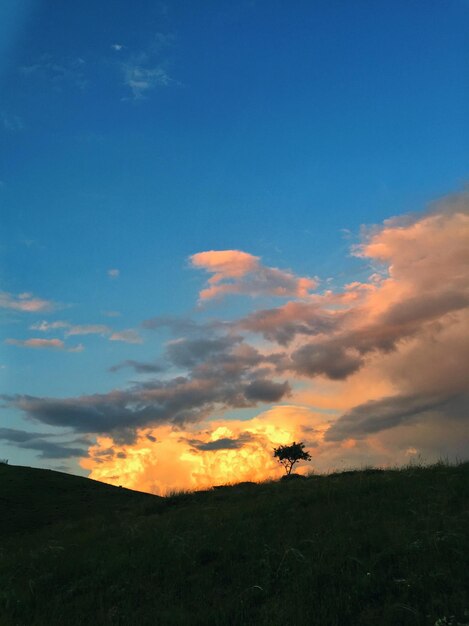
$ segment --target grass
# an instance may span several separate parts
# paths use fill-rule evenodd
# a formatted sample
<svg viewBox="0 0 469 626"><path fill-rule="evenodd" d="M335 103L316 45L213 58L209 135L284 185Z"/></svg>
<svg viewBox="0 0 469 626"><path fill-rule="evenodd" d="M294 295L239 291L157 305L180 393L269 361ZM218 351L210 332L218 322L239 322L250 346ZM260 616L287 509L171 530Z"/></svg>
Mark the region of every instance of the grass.
<svg viewBox="0 0 469 626"><path fill-rule="evenodd" d="M297 480L241 485L160 498L50 471L0 465L0 626L163 625L268 625L369 626L469 625L469 462L453 466L442 464L384 471L366 470Z"/></svg>

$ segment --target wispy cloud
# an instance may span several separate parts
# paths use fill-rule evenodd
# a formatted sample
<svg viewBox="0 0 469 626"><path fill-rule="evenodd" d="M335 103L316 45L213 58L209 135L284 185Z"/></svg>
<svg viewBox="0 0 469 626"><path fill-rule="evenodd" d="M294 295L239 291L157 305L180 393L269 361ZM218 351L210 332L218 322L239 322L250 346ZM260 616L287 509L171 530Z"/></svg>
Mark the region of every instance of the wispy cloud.
<svg viewBox="0 0 469 626"><path fill-rule="evenodd" d="M19 116L15 115L9 114L1 110L0 115L0 123L5 131L15 133L24 130L25 126L23 120Z"/></svg>
<svg viewBox="0 0 469 626"><path fill-rule="evenodd" d="M43 332L49 332L55 330L69 327L71 325L67 322L63 321L59 320L59 321L50 322L43 320L44 321L33 323L29 328L32 330L37 330Z"/></svg>
<svg viewBox="0 0 469 626"><path fill-rule="evenodd" d="M102 311L102 315L106 316L104 317L113 318L120 317L121 315L122 314L118 311L115 311L111 310L109 311Z"/></svg>
<svg viewBox="0 0 469 626"><path fill-rule="evenodd" d="M129 61L123 65L124 83L130 90L134 100L140 100L146 97L148 93L158 87L166 87L171 84L173 80L162 66L146 67L136 62Z"/></svg>
<svg viewBox="0 0 469 626"><path fill-rule="evenodd" d="M48 349L50 348L60 350L65 350L65 343L61 340L56 338L50 339L37 338L33 338L25 340L10 339L4 341L8 344L26 348L41 349Z"/></svg>
<svg viewBox="0 0 469 626"><path fill-rule="evenodd" d="M111 341L120 341L128 343L142 343L143 339L135 329L126 329L119 331L114 330L110 326L103 324L73 324L67 321L59 320L53 322L41 321L30 326L30 330L35 330L47 333L56 330L63 329L65 337L93 335L99 335L105 337Z"/></svg>
<svg viewBox="0 0 469 626"><path fill-rule="evenodd" d="M81 343L74 346L68 346L63 340L56 338L47 339L39 338L32 338L24 340L20 340L12 338L5 339L5 344L13 345L24 348L37 349L41 350L44 349L63 350L69 352L81 352L85 349Z"/></svg>
<svg viewBox="0 0 469 626"><path fill-rule="evenodd" d="M35 330L46 333L57 330L63 329L65 337L80 335L100 334L105 335L109 334L113 331L109 326L100 324L74 325L67 321L61 320L50 322L43 320L43 321L35 323L30 326L30 330Z"/></svg>
<svg viewBox="0 0 469 626"><path fill-rule="evenodd" d="M16 295L5 292L0 292L0 308L8 309L31 313L47 311L50 311L54 309L56 305L51 301L33 296L33 294L26 292Z"/></svg>
<svg viewBox="0 0 469 626"><path fill-rule="evenodd" d="M132 329L125 329L127 330L117 331L112 333L109 337L109 341L118 341L133 344L139 344L143 343L143 339L136 330Z"/></svg>
<svg viewBox="0 0 469 626"><path fill-rule="evenodd" d="M64 58L58 59L49 54L43 54L35 61L28 65L24 65L19 68L21 74L26 78L38 77L48 82L57 90L61 90L66 83L70 84L83 90L87 85L88 81L85 75L86 62L82 57Z"/></svg>
<svg viewBox="0 0 469 626"><path fill-rule="evenodd" d="M112 332L110 328L106 325L94 324L88 325L70 325L64 334L68 337L70 336L85 335L91 335L96 334L103 335L107 335Z"/></svg>
<svg viewBox="0 0 469 626"><path fill-rule="evenodd" d="M173 34L157 33L144 49L137 51L126 50L126 58L120 64L124 84L131 93L131 99L136 101L145 99L155 89L180 84L168 73L168 49L175 43ZM113 44L112 49L121 55L125 47L120 44Z"/></svg>
<svg viewBox="0 0 469 626"><path fill-rule="evenodd" d="M120 270L116 268L112 268L114 269L109 269L107 272L108 276L112 279L117 279L120 275Z"/></svg>

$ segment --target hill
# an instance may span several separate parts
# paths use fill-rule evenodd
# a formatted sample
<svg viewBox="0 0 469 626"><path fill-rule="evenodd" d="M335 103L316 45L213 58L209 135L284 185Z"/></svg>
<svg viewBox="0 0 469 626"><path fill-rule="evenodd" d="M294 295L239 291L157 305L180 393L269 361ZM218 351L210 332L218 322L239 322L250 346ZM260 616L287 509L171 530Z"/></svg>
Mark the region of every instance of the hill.
<svg viewBox="0 0 469 626"><path fill-rule="evenodd" d="M469 462L453 466L411 467L399 470L367 470L255 485L250 483L163 498L106 485L91 480L50 471L0 465L0 626L149 625L304 625L469 625Z"/></svg>

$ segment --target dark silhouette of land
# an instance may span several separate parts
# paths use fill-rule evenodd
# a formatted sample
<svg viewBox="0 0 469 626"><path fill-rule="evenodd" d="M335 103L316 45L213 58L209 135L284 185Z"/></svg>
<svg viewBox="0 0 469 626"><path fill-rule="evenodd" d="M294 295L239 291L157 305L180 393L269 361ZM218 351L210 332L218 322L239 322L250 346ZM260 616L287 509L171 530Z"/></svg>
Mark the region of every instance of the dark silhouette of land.
<svg viewBox="0 0 469 626"><path fill-rule="evenodd" d="M442 463L429 467L410 467L398 470L367 470L258 484L247 483L200 492L183 493L161 498L62 473L0 464L0 626L163 625L321 625L444 625L469 624L469 463L449 466Z"/></svg>

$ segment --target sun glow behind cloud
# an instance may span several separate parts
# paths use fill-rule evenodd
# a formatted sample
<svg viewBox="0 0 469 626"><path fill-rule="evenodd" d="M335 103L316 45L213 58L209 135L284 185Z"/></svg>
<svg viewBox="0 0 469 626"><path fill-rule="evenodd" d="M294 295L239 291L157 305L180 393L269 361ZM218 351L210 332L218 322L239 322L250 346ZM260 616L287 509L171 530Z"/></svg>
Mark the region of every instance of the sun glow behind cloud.
<svg viewBox="0 0 469 626"><path fill-rule="evenodd" d="M86 469L91 470L90 477L97 480L163 495L173 490L184 489L204 489L219 484L247 481L260 481L281 476L284 471L273 458L272 451L273 447L308 437L309 445L316 445L315 440L322 430L311 431L311 423L320 423L320 417L307 408L298 406L280 406L249 420L213 420L188 430L175 429L168 426L140 430L136 442L131 445L116 445L111 438L99 437L96 445L90 448L88 458L82 460L81 465ZM309 469L306 465L297 470L303 474Z"/></svg>

